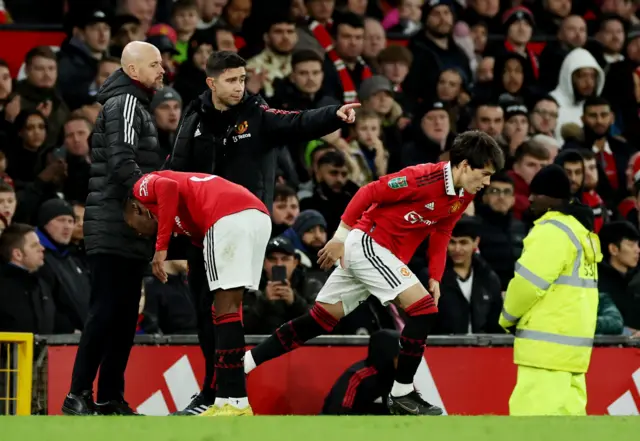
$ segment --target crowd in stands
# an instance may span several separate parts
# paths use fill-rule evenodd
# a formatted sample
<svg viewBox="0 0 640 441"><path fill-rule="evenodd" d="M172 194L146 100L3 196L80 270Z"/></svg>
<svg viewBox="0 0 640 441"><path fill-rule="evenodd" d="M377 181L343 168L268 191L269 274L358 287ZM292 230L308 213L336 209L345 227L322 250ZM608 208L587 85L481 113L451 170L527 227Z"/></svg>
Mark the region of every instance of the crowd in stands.
<svg viewBox="0 0 640 441"><path fill-rule="evenodd" d="M495 175L453 231L441 292L439 322L434 334L503 333L498 324L504 294L533 222L528 211L530 182L542 167L554 162L562 166L571 180L574 198L592 208L604 258L599 267L600 302L597 334L640 336L640 191L640 7L633 0L86 0L66 2L69 11L62 19L67 37L60 47L36 46L26 54L22 71L13 79L7 62L0 62L0 330L47 334L81 332L88 311L90 278L83 249L83 218L91 161L91 130L102 108L96 98L102 84L119 67L122 48L130 41L147 40L162 53L166 87L154 96L151 108L159 134L158 170L171 152L183 114L201 105L198 96L207 89L205 67L208 56L218 50L236 51L248 60L246 89L277 110L305 110L331 104L361 102L355 125L301 146L283 138L277 156L276 184L272 209L273 235L266 252L261 289L245 293L243 317L246 334L270 334L281 324L308 311L328 274L318 268L316 253L335 232L344 209L357 190L378 177L415 164L445 160L456 134L473 128L488 133L503 147L508 167ZM167 261L168 284L150 277L143 282L139 333L187 334L196 333L196 315L186 283L186 261ZM365 333L402 326L402 311L371 298L336 333ZM49 23L34 0L3 0L7 10L0 17L7 23ZM427 285L428 275L425 247L420 248L409 266Z"/></svg>

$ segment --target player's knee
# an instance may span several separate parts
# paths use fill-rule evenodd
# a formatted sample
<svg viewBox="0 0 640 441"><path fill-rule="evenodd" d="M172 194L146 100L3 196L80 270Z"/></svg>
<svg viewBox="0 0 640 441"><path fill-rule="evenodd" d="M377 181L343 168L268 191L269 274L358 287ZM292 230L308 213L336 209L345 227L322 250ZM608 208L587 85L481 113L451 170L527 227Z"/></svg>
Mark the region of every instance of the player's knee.
<svg viewBox="0 0 640 441"><path fill-rule="evenodd" d="M433 300L432 297L424 287L420 283L416 283L398 295L396 299L402 308L406 311L414 305L418 304L418 302L424 302L429 301L423 299L429 299Z"/></svg>
<svg viewBox="0 0 640 441"><path fill-rule="evenodd" d="M239 312L241 307L244 290L244 288L236 288L238 289L220 290L215 293L214 302L216 315L220 315Z"/></svg>
<svg viewBox="0 0 640 441"><path fill-rule="evenodd" d="M404 307L405 312L410 316L430 315L438 313L438 309L433 298L429 293L425 293L422 297L413 302L409 305Z"/></svg>
<svg viewBox="0 0 640 441"><path fill-rule="evenodd" d="M325 303L317 301L315 305L321 308L325 311L329 313L332 317L338 320L342 319L344 316L344 310L342 302L338 302L334 304Z"/></svg>

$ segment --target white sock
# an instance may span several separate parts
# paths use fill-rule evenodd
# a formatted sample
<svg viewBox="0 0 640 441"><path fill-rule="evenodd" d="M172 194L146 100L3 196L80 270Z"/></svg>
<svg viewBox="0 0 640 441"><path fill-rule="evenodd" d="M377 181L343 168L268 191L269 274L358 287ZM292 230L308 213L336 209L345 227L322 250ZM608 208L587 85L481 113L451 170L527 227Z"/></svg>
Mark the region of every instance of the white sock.
<svg viewBox="0 0 640 441"><path fill-rule="evenodd" d="M238 409L243 409L249 406L249 402L247 397L241 397L239 398L228 398L227 401L230 405Z"/></svg>
<svg viewBox="0 0 640 441"><path fill-rule="evenodd" d="M252 370L256 368L257 366L252 355L251 351L246 351L245 355L244 356L244 369L245 375L249 374Z"/></svg>
<svg viewBox="0 0 640 441"><path fill-rule="evenodd" d="M220 408L222 407L229 402L229 400L228 398L224 398L216 397L214 404L215 407L219 407Z"/></svg>
<svg viewBox="0 0 640 441"><path fill-rule="evenodd" d="M392 397L399 397L407 395L413 391L414 390L414 386L412 383L408 384L403 384L396 381L394 381L391 392Z"/></svg>

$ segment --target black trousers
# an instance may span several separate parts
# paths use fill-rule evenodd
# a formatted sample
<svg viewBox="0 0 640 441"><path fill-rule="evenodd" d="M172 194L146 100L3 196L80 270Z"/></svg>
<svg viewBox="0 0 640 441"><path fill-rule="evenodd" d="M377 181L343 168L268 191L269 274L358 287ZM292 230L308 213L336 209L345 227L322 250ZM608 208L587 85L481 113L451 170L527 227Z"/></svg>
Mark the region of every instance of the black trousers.
<svg viewBox="0 0 640 441"><path fill-rule="evenodd" d="M89 263L91 271L91 291L89 313L81 338L74 366L70 393L78 394L85 390L91 390L99 368L100 370L97 394L97 402L101 403L113 400L124 400L124 375L136 330L143 275L149 263L145 260L129 259L109 254L89 255Z"/></svg>
<svg viewBox="0 0 640 441"><path fill-rule="evenodd" d="M214 394L213 386L215 371L215 326L213 322L213 304L214 296L213 292L209 290L205 269L203 253L203 249L190 244L187 253L187 258L189 267L188 280L189 287L194 303L196 309L199 344L201 348L205 361L205 376L202 389L207 393Z"/></svg>

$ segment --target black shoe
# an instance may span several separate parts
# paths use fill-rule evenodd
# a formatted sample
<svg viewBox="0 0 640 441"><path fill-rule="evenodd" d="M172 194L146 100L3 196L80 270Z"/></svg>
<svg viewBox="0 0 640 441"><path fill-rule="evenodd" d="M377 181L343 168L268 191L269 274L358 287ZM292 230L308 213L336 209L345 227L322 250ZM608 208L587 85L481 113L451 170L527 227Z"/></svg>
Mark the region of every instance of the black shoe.
<svg viewBox="0 0 640 441"><path fill-rule="evenodd" d="M192 395L192 401L182 410L180 410L171 414L173 416L195 416L199 415L209 409L213 405L215 401L215 397L211 397L203 391L198 394Z"/></svg>
<svg viewBox="0 0 640 441"><path fill-rule="evenodd" d="M75 416L88 416L97 414L97 409L93 399L93 391L87 390L78 395L70 393L67 395L63 403L62 412L64 415Z"/></svg>
<svg viewBox="0 0 640 441"><path fill-rule="evenodd" d="M96 403L97 410L99 415L108 415L131 416L140 416L123 400L112 400L105 403Z"/></svg>
<svg viewBox="0 0 640 441"><path fill-rule="evenodd" d="M427 415L434 416L443 414L443 410L439 407L431 404L424 400L422 398L418 392L414 390L414 391L405 396L397 397L389 396L387 402L388 410L394 415Z"/></svg>

